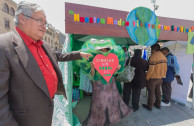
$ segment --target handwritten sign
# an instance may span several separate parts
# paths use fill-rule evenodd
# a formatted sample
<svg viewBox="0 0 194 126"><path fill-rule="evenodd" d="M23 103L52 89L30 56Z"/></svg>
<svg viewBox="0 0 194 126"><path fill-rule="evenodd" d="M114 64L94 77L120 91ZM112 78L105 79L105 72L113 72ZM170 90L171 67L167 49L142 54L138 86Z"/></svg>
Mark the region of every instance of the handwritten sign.
<svg viewBox="0 0 194 126"><path fill-rule="evenodd" d="M119 65L119 61L117 56L115 54L111 53L106 56L108 57L106 57L103 55L99 54L94 57L93 62L95 68L107 82L109 82L118 65Z"/></svg>

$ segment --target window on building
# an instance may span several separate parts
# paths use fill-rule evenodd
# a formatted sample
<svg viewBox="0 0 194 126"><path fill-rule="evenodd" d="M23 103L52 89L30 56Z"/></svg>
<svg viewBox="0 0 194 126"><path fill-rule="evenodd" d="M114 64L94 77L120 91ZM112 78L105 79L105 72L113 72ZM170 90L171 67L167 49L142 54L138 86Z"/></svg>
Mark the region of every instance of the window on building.
<svg viewBox="0 0 194 126"><path fill-rule="evenodd" d="M10 14L14 16L15 14L15 12L13 8L11 6L10 10Z"/></svg>
<svg viewBox="0 0 194 126"><path fill-rule="evenodd" d="M9 13L9 8L7 4L5 2L3 6L3 11L7 13Z"/></svg>
<svg viewBox="0 0 194 126"><path fill-rule="evenodd" d="M10 29L10 22L7 20L5 20L5 27L6 29Z"/></svg>
<svg viewBox="0 0 194 126"><path fill-rule="evenodd" d="M45 41L47 42L47 37L45 37Z"/></svg>

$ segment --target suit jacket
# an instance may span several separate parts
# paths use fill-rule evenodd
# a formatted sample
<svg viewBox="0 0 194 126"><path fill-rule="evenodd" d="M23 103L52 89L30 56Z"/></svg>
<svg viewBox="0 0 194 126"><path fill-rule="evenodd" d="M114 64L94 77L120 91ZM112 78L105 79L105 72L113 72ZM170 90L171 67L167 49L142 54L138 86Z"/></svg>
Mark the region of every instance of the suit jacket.
<svg viewBox="0 0 194 126"><path fill-rule="evenodd" d="M0 126L51 126L52 121L53 109L54 108L53 99L50 97L46 82L45 81L41 71L36 61L28 48L16 30L0 35ZM57 94L60 94L66 96L65 90L62 79L62 75L58 66L57 61L67 61L72 60L81 59L80 52L75 52L62 54L53 52L53 50L49 47L47 43L43 43L42 47L52 63L58 77Z"/></svg>

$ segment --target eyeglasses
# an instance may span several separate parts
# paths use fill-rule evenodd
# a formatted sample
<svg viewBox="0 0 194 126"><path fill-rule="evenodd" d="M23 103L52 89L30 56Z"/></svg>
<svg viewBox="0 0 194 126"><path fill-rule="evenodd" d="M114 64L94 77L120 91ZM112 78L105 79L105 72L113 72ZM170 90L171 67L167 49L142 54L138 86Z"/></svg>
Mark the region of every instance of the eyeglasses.
<svg viewBox="0 0 194 126"><path fill-rule="evenodd" d="M37 19L27 15L23 15L29 18L33 19L37 21L38 25L43 26L44 26L48 27L48 23L40 19Z"/></svg>

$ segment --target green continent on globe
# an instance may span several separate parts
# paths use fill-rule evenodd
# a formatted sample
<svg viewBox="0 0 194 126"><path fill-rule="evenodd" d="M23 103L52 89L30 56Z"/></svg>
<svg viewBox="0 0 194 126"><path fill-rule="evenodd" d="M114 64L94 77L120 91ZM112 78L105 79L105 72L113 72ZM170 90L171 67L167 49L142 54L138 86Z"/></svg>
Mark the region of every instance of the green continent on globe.
<svg viewBox="0 0 194 126"><path fill-rule="evenodd" d="M142 7L138 7L136 11L136 17L139 19L140 23L144 23L142 24L149 22L149 21L151 17L152 13L149 9Z"/></svg>

